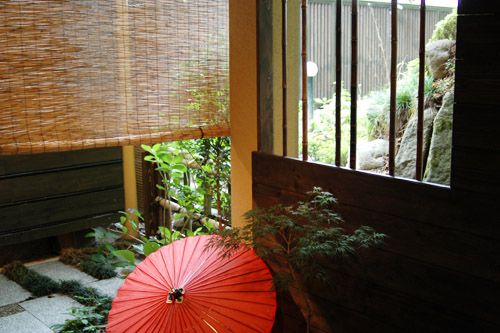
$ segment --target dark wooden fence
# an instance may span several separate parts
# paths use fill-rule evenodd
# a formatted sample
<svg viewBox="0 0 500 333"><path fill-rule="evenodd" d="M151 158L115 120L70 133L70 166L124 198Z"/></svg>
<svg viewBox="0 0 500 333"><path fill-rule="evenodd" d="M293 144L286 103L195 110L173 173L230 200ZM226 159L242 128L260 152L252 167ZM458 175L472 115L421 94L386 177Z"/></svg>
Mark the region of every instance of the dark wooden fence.
<svg viewBox="0 0 500 333"><path fill-rule="evenodd" d="M117 211L123 209L123 181L121 148L106 148L68 152L0 157L0 246L19 243L85 229L94 226L116 221Z"/></svg>
<svg viewBox="0 0 500 333"><path fill-rule="evenodd" d="M360 1L358 13L359 48L358 55L358 69L359 95L363 96L371 91L380 89L389 85L391 50L391 12L390 3L379 3L364 1ZM317 76L313 79L314 91L314 97L320 98L324 97L331 98L334 92L335 74L335 10L336 0L310 0L308 12L309 32L309 59L317 64L319 69ZM402 4L398 13L398 31L399 35L398 48L398 63L407 62L419 57L419 6ZM351 52L350 48L351 38L351 1L342 4L342 78L344 86L347 90L350 85L350 76ZM430 38L436 24L451 12L451 8L435 7L427 7L426 20L426 41Z"/></svg>

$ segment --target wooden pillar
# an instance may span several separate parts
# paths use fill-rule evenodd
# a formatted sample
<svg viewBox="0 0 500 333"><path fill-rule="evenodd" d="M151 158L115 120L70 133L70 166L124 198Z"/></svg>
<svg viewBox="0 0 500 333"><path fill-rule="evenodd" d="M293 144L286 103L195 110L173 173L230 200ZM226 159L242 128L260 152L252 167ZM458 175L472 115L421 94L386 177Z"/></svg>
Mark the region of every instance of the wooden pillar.
<svg viewBox="0 0 500 333"><path fill-rule="evenodd" d="M230 51L230 94L231 128L232 145L231 150L232 168L231 172L232 202L232 226L242 226L245 222L242 215L252 208L252 183L251 152L257 150L257 111L258 107L257 88L258 84L257 79L257 0L231 0L229 5Z"/></svg>
<svg viewBox="0 0 500 333"><path fill-rule="evenodd" d="M133 146L122 146L123 162L123 176L124 184L125 210L132 209L137 209L137 189L136 184L135 161L135 154ZM129 224L128 226L129 232L132 232L133 230Z"/></svg>

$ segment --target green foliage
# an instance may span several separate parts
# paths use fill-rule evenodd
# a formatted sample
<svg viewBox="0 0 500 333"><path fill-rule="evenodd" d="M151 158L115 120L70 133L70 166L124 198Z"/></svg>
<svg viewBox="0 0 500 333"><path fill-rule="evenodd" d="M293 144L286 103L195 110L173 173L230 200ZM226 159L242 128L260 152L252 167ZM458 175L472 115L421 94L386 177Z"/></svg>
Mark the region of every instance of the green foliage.
<svg viewBox="0 0 500 333"><path fill-rule="evenodd" d="M309 141L309 156L311 160L334 164L335 156L335 95L330 99L323 98L321 99L315 99L315 103L320 107L314 111L314 116L310 124ZM349 146L350 126L350 93L342 87L341 92L341 156L342 164L346 164ZM302 119L299 115L299 121Z"/></svg>
<svg viewBox="0 0 500 333"><path fill-rule="evenodd" d="M112 251L112 254L117 257L124 259L126 262L132 266L135 265L135 256L133 252L129 250L114 250L116 251Z"/></svg>
<svg viewBox="0 0 500 333"><path fill-rule="evenodd" d="M55 325L51 328L56 332L63 333L104 333L107 321L107 313L103 313L96 311L96 307L91 306L89 307L78 307L70 309L70 314L75 318L67 320L64 324L59 325Z"/></svg>
<svg viewBox="0 0 500 333"><path fill-rule="evenodd" d="M56 325L52 328L57 332L72 333L83 332L104 332L107 321L108 314L111 308L112 299L106 296L101 295L96 289L85 286L77 281L73 280L57 282L28 268L22 262L16 261L4 266L4 274L9 278L22 286L36 296L44 296L55 293L59 293L67 295L85 306L71 309L71 313L75 318L67 321L61 325Z"/></svg>
<svg viewBox="0 0 500 333"><path fill-rule="evenodd" d="M83 305L85 306L71 309L71 313L74 318L66 321L63 325L56 325L52 328L57 332L69 333L84 332L104 332L112 301L109 297L100 295L94 288L86 287L77 281L72 280L70 281L61 281L61 293L68 295Z"/></svg>
<svg viewBox="0 0 500 333"><path fill-rule="evenodd" d="M331 193L325 192L319 188L315 188L307 194L307 200L298 202L295 206L276 205L265 209L255 209L245 213L248 223L245 227L219 231L219 237L212 237L207 247L220 249L223 257L230 256L244 244L254 249L256 253L268 263L273 272L274 287L279 290L288 290L299 308L306 322L308 333L312 316L318 317L318 307L314 306L309 286L318 283L332 284L331 277L324 264L329 261L336 259L353 257L360 248L366 248L383 243L385 236L366 225L355 229L342 227L343 220L336 211L336 201Z"/></svg>
<svg viewBox="0 0 500 333"><path fill-rule="evenodd" d="M437 23L434 30L430 42L445 39L452 40L456 40L457 16L457 11L455 8L452 13L448 14L445 18Z"/></svg>
<svg viewBox="0 0 500 333"><path fill-rule="evenodd" d="M59 284L51 279L25 267L22 262L15 261L5 266L4 267L4 274L10 279L14 281L30 292L36 297L49 295L58 291L59 289Z"/></svg>
<svg viewBox="0 0 500 333"><path fill-rule="evenodd" d="M388 87L380 90L371 92L360 102L359 111L360 115L359 117L362 121L366 114L366 123L367 140L372 140L380 138L384 138L388 137L389 125L390 92ZM397 121L400 125L400 129L403 129L410 117L416 112L417 106L417 102L419 75L419 60L415 59L406 64L400 64L397 83L396 102L396 117ZM433 84L433 78L426 69L424 81L424 90L425 98L428 99L432 97L436 89Z"/></svg>
<svg viewBox="0 0 500 333"><path fill-rule="evenodd" d="M107 260L105 256L99 254L97 248L84 248L82 249L64 249L61 254L59 260L64 263L74 266L86 273L98 279L108 279L116 276L115 267Z"/></svg>
<svg viewBox="0 0 500 333"><path fill-rule="evenodd" d="M342 227L343 221L335 209L336 200L331 193L323 191L319 188L314 188L307 196L307 200L298 202L295 206L287 206L279 205L263 209L258 208L247 212L245 216L249 222L245 227L221 231L218 237L213 238L209 246L221 248L225 256L231 256L234 250L240 247L242 242L254 248L257 254L264 259L269 260L280 258L286 262L288 271L281 272L279 276L275 276L278 286L285 287L300 276L306 280L328 280L328 271L320 264L322 260L330 260L334 258L344 258L354 256L358 249L381 244L386 236L367 226L362 226L351 231Z"/></svg>
<svg viewBox="0 0 500 333"><path fill-rule="evenodd" d="M85 260L81 262L81 267L82 271L100 280L104 279L108 279L116 276L115 267L106 261L102 262L97 261L89 258L89 260Z"/></svg>
<svg viewBox="0 0 500 333"><path fill-rule="evenodd" d="M177 220L183 219L183 229L193 230L192 222L200 215L211 217L213 208L218 212L216 217L220 220L224 219L228 223L230 216L230 141L228 137L218 137L205 139L181 141L158 144L151 146L143 145L142 148L150 154L145 157L145 160L154 164L161 177L161 183L157 187L163 191L163 197L180 205L183 209L172 216L171 208L167 208L163 217L163 226L173 229L172 218Z"/></svg>
<svg viewBox="0 0 500 333"><path fill-rule="evenodd" d="M134 232L138 234L137 237L128 234L128 229L125 225L131 216L134 216L133 220L142 221L142 215L136 210L132 209L127 212L121 212L120 222L107 229L99 227L87 235L95 239L97 246L92 253L88 255L88 259L85 263L95 276L100 275L102 279L108 272L116 275L114 267L135 267L136 262L136 258L143 258L153 253L162 247L182 238L187 237L206 234L210 234L214 232L213 226L207 222L203 227L199 227L195 230L186 230L183 232L176 230L172 230L160 225L158 234L153 236L146 236L143 228L139 228L139 224L143 222L130 224ZM69 260L73 260L74 255L66 255ZM121 237L130 239L125 241ZM81 265L84 269L83 261Z"/></svg>

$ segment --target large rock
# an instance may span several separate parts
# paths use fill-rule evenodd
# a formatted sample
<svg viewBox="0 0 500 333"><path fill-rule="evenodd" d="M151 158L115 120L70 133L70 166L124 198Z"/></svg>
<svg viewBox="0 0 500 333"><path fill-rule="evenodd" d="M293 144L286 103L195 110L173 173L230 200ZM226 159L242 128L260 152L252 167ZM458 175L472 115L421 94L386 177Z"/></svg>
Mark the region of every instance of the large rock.
<svg viewBox="0 0 500 333"><path fill-rule="evenodd" d="M417 117L415 113L408 122L402 138L400 146L395 159L395 172L396 176L413 179L416 175L416 158L417 136ZM433 123L435 117L437 113L436 109L431 107L424 111L423 134L424 145L423 148L423 157L427 156L431 139Z"/></svg>
<svg viewBox="0 0 500 333"><path fill-rule="evenodd" d="M447 92L443 98L443 103L434 120L432 137L424 177L424 181L442 184L449 185L450 181L452 133L453 117L454 96L452 92Z"/></svg>
<svg viewBox="0 0 500 333"><path fill-rule="evenodd" d="M388 154L388 145L389 147L388 140L378 139L368 142L364 142L359 144L357 148L357 169L362 170L370 170L379 168L384 167L385 163L384 157Z"/></svg>
<svg viewBox="0 0 500 333"><path fill-rule="evenodd" d="M455 41L449 40L440 40L433 42L426 44L426 62L429 67L431 72L435 80L441 79L447 76L447 71L445 65L448 60L453 56L453 48L455 44Z"/></svg>

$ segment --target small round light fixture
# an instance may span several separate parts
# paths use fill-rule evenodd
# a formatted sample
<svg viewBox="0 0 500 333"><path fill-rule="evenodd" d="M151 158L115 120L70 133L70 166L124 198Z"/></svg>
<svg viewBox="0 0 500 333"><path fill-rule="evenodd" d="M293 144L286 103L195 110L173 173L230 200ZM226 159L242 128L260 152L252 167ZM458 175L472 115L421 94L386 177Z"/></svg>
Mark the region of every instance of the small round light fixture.
<svg viewBox="0 0 500 333"><path fill-rule="evenodd" d="M317 64L312 61L308 61L307 64L307 76L310 77L314 77L316 76L318 72L318 68Z"/></svg>

